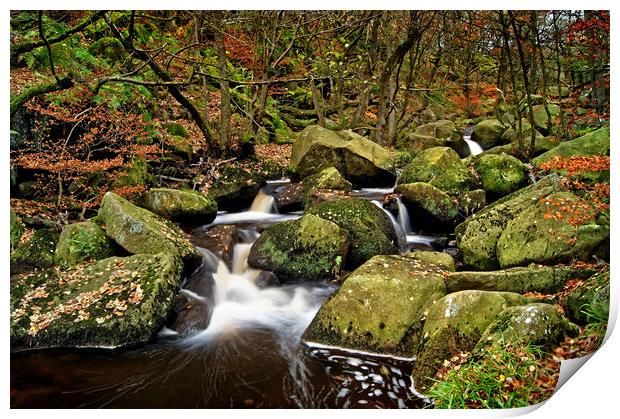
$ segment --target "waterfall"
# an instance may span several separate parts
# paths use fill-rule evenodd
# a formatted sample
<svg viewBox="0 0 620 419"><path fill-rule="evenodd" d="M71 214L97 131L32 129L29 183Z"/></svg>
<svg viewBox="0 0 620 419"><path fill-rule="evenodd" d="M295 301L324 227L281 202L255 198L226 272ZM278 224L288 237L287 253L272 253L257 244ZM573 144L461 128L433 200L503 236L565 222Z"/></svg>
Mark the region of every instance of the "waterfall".
<svg viewBox="0 0 620 419"><path fill-rule="evenodd" d="M471 135L464 135L463 137L469 148L471 156L475 156L483 152L483 150L481 146L475 141L471 140Z"/></svg>
<svg viewBox="0 0 620 419"><path fill-rule="evenodd" d="M274 197L265 193L264 188L261 188L259 192L252 203L249 211L254 212L278 214L278 211L275 202Z"/></svg>
<svg viewBox="0 0 620 419"><path fill-rule="evenodd" d="M396 199L398 210L398 219L397 217L398 222L405 234L408 234L412 232L412 228L408 211L406 207L403 203L400 197L397 197Z"/></svg>
<svg viewBox="0 0 620 419"><path fill-rule="evenodd" d="M404 251L407 244L407 239L406 232L401 226L400 222L395 218L393 214L384 208L380 202L376 200L372 200L371 202L382 210L388 217L392 223L394 227L397 237L399 250Z"/></svg>

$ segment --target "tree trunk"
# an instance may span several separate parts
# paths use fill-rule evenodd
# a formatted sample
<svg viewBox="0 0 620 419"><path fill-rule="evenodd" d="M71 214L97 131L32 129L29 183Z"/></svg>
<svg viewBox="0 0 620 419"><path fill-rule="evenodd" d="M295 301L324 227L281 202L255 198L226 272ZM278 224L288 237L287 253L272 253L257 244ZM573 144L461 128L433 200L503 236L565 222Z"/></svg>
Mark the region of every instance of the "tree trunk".
<svg viewBox="0 0 620 419"><path fill-rule="evenodd" d="M215 41L218 58L219 74L221 78L220 83L221 102L220 105L220 149L224 150L226 149L231 150L232 146L231 142L230 127L231 114L229 84L228 79L228 75L226 51L224 41L224 34L221 28L215 28Z"/></svg>

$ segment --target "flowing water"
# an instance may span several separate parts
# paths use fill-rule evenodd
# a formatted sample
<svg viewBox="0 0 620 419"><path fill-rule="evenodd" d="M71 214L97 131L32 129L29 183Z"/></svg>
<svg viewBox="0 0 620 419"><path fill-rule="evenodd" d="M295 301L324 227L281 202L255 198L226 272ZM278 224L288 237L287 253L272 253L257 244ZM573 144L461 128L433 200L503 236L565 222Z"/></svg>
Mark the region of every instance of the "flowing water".
<svg viewBox="0 0 620 419"><path fill-rule="evenodd" d="M295 219L301 214L278 214L268 188L263 188L248 211L240 213L219 213L212 225L237 223L240 241L235 245L230 266L208 250L202 248L204 264L184 282L180 294L195 306L194 316L163 328L154 343L135 349L112 351L52 349L13 354L11 358L11 406L15 408L71 408L75 407L146 408L237 408L254 407L411 408L424 407L428 402L414 395L410 378L414 360L346 350L301 342L301 336L324 301L335 291L336 287L328 283L258 286L261 271L248 266L247 259L252 243L260 236L255 225ZM401 203L397 217L386 211L400 235L401 251L420 244L430 246L437 237L412 234L405 207ZM393 189L357 190L357 195L374 201Z"/></svg>

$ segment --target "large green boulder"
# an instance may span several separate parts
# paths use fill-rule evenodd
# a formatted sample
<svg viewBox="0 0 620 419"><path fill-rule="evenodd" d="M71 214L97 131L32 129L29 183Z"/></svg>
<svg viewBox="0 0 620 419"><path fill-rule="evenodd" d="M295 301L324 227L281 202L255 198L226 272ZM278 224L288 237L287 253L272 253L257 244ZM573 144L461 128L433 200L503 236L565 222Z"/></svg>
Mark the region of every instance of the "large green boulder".
<svg viewBox="0 0 620 419"><path fill-rule="evenodd" d="M385 212L367 200L360 198L343 198L325 202L311 208L308 213L333 222L348 233L350 245L346 268L356 268L372 257L379 254L393 254L398 252L398 239L393 224Z"/></svg>
<svg viewBox="0 0 620 419"><path fill-rule="evenodd" d="M478 270L494 270L499 268L499 263L497 257L497 243L507 224L523 212L527 213L538 201L552 193L563 189L557 176L550 175L527 187L517 191L497 201L469 217L455 228L457 244L463 255L463 261L466 266Z"/></svg>
<svg viewBox="0 0 620 419"><path fill-rule="evenodd" d="M472 134L471 139L479 144L485 150L493 147L502 143L502 135L506 129L506 126L500 121L496 119L490 119L482 121L475 125Z"/></svg>
<svg viewBox="0 0 620 419"><path fill-rule="evenodd" d="M555 306L543 303L532 303L524 305L509 307L502 311L494 322L488 326L475 348L475 352L488 345L500 344L513 346L530 344L545 348L549 351L553 349L567 336L576 336L579 331L578 327L570 322L558 312Z"/></svg>
<svg viewBox="0 0 620 419"><path fill-rule="evenodd" d="M450 272L455 272L456 270L455 262L452 256L446 253L433 251L415 251L402 255L408 258L412 258L418 260L431 263L440 267L444 270Z"/></svg>
<svg viewBox="0 0 620 419"><path fill-rule="evenodd" d="M408 211L411 218L415 220L417 225L424 231L443 230L451 230L454 226L455 221L458 215L457 206L454 199L446 193L428 183L416 182L417 183L400 184L395 188L394 192L402 195L402 200Z"/></svg>
<svg viewBox="0 0 620 419"><path fill-rule="evenodd" d="M55 260L56 264L65 267L73 266L89 260L98 260L107 258L114 255L114 251L111 240L107 237L104 231L96 224L90 221L86 221L67 225L63 228L58 241L55 252Z"/></svg>
<svg viewBox="0 0 620 419"><path fill-rule="evenodd" d="M571 320L581 325L585 325L593 319L589 318L588 313L608 313L610 308L610 273L608 271L597 274L570 292L563 301L566 313Z"/></svg>
<svg viewBox="0 0 620 419"><path fill-rule="evenodd" d="M596 224L594 216L582 224L574 225L562 218L554 217L552 211L556 211L554 204L559 205L563 208L575 208L578 203L578 198L570 192L558 192L547 196L544 200L540 200L507 223L497 242L496 252L499 263L502 268L526 265L530 263L550 264L575 260L590 260L594 249L605 240L609 240L609 226Z"/></svg>
<svg viewBox="0 0 620 419"><path fill-rule="evenodd" d="M347 232L334 223L311 214L307 214L297 220L282 222L267 227L261 235L254 243L249 253L248 265L274 272L281 282L317 281L332 278L338 274L346 259L349 246Z"/></svg>
<svg viewBox="0 0 620 419"><path fill-rule="evenodd" d="M576 139L561 143L557 146L533 159L532 163L535 167L539 167L544 163L548 162L556 157L566 158L582 156L591 156L595 155L604 156L608 156L610 152L610 127L606 126ZM584 176L595 181L609 181L609 171L594 173ZM566 170L562 169L556 171L562 174L566 174Z"/></svg>
<svg viewBox="0 0 620 419"><path fill-rule="evenodd" d="M461 160L458 154L450 148L446 147L436 147L425 150L419 154L405 167L398 180L398 184L403 184L421 182L428 183L437 188L451 195L456 195L474 188L476 184L476 180Z"/></svg>
<svg viewBox="0 0 620 419"><path fill-rule="evenodd" d="M521 131L522 135L521 137L522 143L524 147L529 147L531 140L531 135L533 129L535 138L535 144L539 141L544 137L535 127L533 128L528 119L522 117L521 122ZM513 147L517 147L519 138L518 132L519 128L518 123L514 123L513 126L507 128L502 135L501 140L501 144L512 145Z"/></svg>
<svg viewBox="0 0 620 419"><path fill-rule="evenodd" d="M448 294L431 306L424 325L422 347L417 354L413 374L414 385L418 391L425 391L432 380L437 370L445 360L456 354L473 350L484 332L503 310L511 306L527 304L529 299L515 293L469 290Z"/></svg>
<svg viewBox="0 0 620 419"><path fill-rule="evenodd" d="M482 187L491 197L496 198L507 195L521 188L526 182L526 169L523 163L514 157L503 153L501 154L488 154L482 155L475 159L473 167L480 177Z"/></svg>
<svg viewBox="0 0 620 419"><path fill-rule="evenodd" d="M435 146L446 146L453 149L462 157L469 155L469 148L467 144L464 140L461 132L457 127L455 123L449 120L441 120L429 123L417 127L413 135L427 137L431 137L436 139Z"/></svg>
<svg viewBox="0 0 620 419"><path fill-rule="evenodd" d="M335 294L322 306L303 336L303 340L354 349L394 354L410 354L419 339L425 311L429 309L433 303L445 294L445 286L442 278L443 270L437 265L412 258L393 255L377 255L350 274Z"/></svg>
<svg viewBox="0 0 620 419"><path fill-rule="evenodd" d="M295 174L301 178L318 173L329 167L334 167L349 181L357 187L380 186L392 186L396 178L391 155L387 150L375 143L361 136L350 131L342 131L336 132L314 125L306 128L300 133L292 148L291 167Z"/></svg>
<svg viewBox="0 0 620 419"><path fill-rule="evenodd" d="M97 216L103 224L107 236L111 238L131 254L154 254L163 252L178 254L185 263L191 266L199 263L202 258L201 254L192 246L184 234L177 226L145 209L135 206L128 201L112 192L108 192L104 196Z"/></svg>
<svg viewBox="0 0 620 419"><path fill-rule="evenodd" d="M11 251L18 245L22 235L24 232L24 226L17 216L13 209L11 207L10 212L10 247Z"/></svg>
<svg viewBox="0 0 620 419"><path fill-rule="evenodd" d="M594 272L590 269L581 269L568 266L544 266L532 264L526 267L518 267L495 271L462 271L450 273L445 279L448 293L465 290L481 290L515 292L519 293L534 292L549 294L561 291L567 281L580 278L587 278Z"/></svg>
<svg viewBox="0 0 620 419"><path fill-rule="evenodd" d="M54 265L54 257L56 245L60 234L56 230L50 229L41 229L36 231L27 241L19 244L11 254L10 259L10 271L12 274L26 272L35 269L48 268Z"/></svg>
<svg viewBox="0 0 620 419"><path fill-rule="evenodd" d="M458 197L458 204L457 206L460 214L463 214L466 218L483 208L487 205L486 192L482 189L476 189L462 193Z"/></svg>
<svg viewBox="0 0 620 419"><path fill-rule="evenodd" d="M214 220L217 214L217 204L214 199L193 191L162 188L153 188L147 192L144 199L146 208L155 213L165 218L192 223L208 224Z"/></svg>
<svg viewBox="0 0 620 419"><path fill-rule="evenodd" d="M113 257L68 271L47 271L11 279L11 296L10 337L12 350L53 347L92 348L128 346L147 342L152 339L163 325L172 305L182 279L182 264L178 256L164 253L152 255L137 255L125 258Z"/></svg>

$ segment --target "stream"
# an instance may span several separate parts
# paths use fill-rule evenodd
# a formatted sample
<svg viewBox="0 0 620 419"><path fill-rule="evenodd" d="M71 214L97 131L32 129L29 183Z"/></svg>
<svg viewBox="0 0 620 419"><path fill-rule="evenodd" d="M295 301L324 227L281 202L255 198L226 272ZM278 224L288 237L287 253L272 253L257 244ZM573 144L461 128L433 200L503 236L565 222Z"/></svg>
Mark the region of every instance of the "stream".
<svg viewBox="0 0 620 419"><path fill-rule="evenodd" d="M415 395L410 378L414 362L414 358L400 358L318 345L301 341L301 336L322 304L337 288L329 283L259 286L261 271L248 266L247 259L252 244L259 236L260 226L298 218L302 212L279 214L271 192L287 184L288 180L272 182L263 187L248 210L235 213L219 212L215 220L203 229L225 224L238 226L239 241L234 247L230 267L207 249L198 248L203 254L203 265L182 283L181 295L191 303L189 314L175 322L178 330L189 330L193 333L179 333L168 325L162 329L153 343L137 348L112 351L65 349L51 349L11 354L11 408L420 408L428 406L428 401ZM441 250L448 242L448 237L418 234L402 202L397 201L398 215L385 210L399 235L400 250L404 253L414 249ZM394 188L354 190L350 195L366 198L381 208L380 199Z"/></svg>

